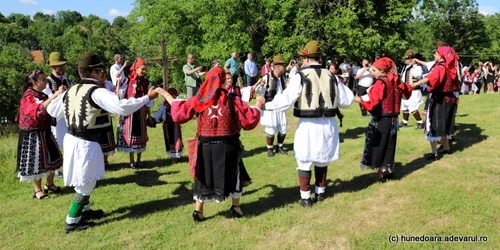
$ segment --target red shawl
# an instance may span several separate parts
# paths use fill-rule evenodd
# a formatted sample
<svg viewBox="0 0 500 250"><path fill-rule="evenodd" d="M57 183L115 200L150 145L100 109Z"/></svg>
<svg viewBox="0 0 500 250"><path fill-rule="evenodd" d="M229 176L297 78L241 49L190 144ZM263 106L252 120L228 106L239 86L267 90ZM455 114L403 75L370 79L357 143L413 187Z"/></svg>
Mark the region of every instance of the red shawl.
<svg viewBox="0 0 500 250"><path fill-rule="evenodd" d="M457 70L459 57L458 56L452 47L446 46L439 46L436 50L439 55L445 60L445 65L447 70L453 81L457 79Z"/></svg>
<svg viewBox="0 0 500 250"><path fill-rule="evenodd" d="M196 112L200 113L207 109L213 104L221 97L224 104L227 97L227 93L221 87L225 82L225 73L223 69L219 67L215 67L207 73L205 80L201 86L197 94L192 98L194 99L192 103L194 108Z"/></svg>

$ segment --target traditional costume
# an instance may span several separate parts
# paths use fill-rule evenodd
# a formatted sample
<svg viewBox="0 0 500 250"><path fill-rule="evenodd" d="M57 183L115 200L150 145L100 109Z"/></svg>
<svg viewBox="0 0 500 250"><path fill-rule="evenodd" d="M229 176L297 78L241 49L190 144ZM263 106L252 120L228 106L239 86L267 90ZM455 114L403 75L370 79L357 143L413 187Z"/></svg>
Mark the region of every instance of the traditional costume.
<svg viewBox="0 0 500 250"><path fill-rule="evenodd" d="M58 90L60 86L64 86L67 89L74 85L69 79L64 76L59 77L53 74L49 75L47 78L47 83L46 88L43 92L49 96L49 97ZM64 137L67 132L67 128L63 118L59 119L56 119L56 125L51 127L53 133L58 143L59 149L63 150ZM59 66L67 64L67 60L63 58L62 54L58 52L52 52L49 56L49 67Z"/></svg>
<svg viewBox="0 0 500 250"><path fill-rule="evenodd" d="M98 180L102 179L104 175L104 161L102 151L98 142L100 134L112 126L108 112L126 116L141 108L150 101L147 95L137 98L119 100L118 96L104 88L98 88L98 80L90 78L83 78L80 83L73 86L64 94L59 96L48 106L47 110L50 115L57 118L64 118L68 127L68 133L65 137L64 152L66 160L64 162L64 185L75 187L76 192L66 219L66 233L73 231L86 229L94 224L82 221L82 216L89 218L103 216L102 210L90 210L89 198ZM79 63L79 67L88 70L105 69L101 61L94 53L85 53Z"/></svg>
<svg viewBox="0 0 500 250"><path fill-rule="evenodd" d="M402 97L410 98L412 91L412 86L407 83L400 83L396 70L394 62L386 56L375 61L372 66L383 71L387 72L387 75L379 77L368 91L367 95L361 97L361 104L367 111L371 113L372 117L367 129L364 149L361 164L362 170L367 166L373 169L381 169L383 174L389 174L393 172L396 147L398 126L398 118ZM382 176L380 181L385 181Z"/></svg>
<svg viewBox="0 0 500 250"><path fill-rule="evenodd" d="M183 150L181 127L180 125L175 123L172 119L171 112L171 105L165 100L160 106L158 111L152 116L154 120L158 123L163 122L163 129L164 139L166 150L172 159L177 159L181 158ZM167 90L174 98L178 96L178 92L175 88L171 88Z"/></svg>
<svg viewBox="0 0 500 250"><path fill-rule="evenodd" d="M134 153L143 153L146 149L146 144L148 140L146 121L149 107L153 106L152 101L142 108L130 115L120 117L119 125L117 135L117 148L119 152ZM136 69L145 64L145 62L139 57L133 65L132 65L130 69L132 73L127 79L123 87L126 89L123 98L139 98L146 95L150 87L148 80L143 77L139 77L135 72Z"/></svg>
<svg viewBox="0 0 500 250"><path fill-rule="evenodd" d="M190 147L190 158L195 154L196 166L191 169L192 176L196 179L193 185L194 199L201 202L213 199L217 201L222 201L230 195L234 198L240 198L243 190L243 183L249 178L239 162L241 155L239 133L241 129L248 130L255 128L259 124L260 114L258 108L253 108L244 102L235 94L230 93L221 87L225 80L225 72L220 68L215 68L208 73L197 95L187 100L173 100L171 110L173 121L180 124L190 121L194 115L198 114L197 120L198 126L197 131L198 141L192 151Z"/></svg>
<svg viewBox="0 0 500 250"><path fill-rule="evenodd" d="M283 148L283 144L287 131L287 121L286 112L276 111L262 111L260 122L265 127L268 155L268 157L274 157L274 137L276 133L277 135L278 144L276 149L276 153L287 154L287 153ZM286 84L284 74L276 75L275 70L274 70L263 76L264 86L260 85L255 89L255 93L264 95L266 102L271 102L277 94L281 94L286 87ZM273 66L281 65L285 68L286 63L281 56L275 56L273 59Z"/></svg>
<svg viewBox="0 0 500 250"><path fill-rule="evenodd" d="M111 126L107 127L102 133L100 136L99 141L98 141L102 151L105 156L110 156L114 155L116 146L116 144L114 136L113 125L111 115L109 119L111 122ZM113 92L115 91L116 87L111 81L107 80L106 79L104 86L102 86L108 90L108 91ZM107 165L109 164L106 160L105 163Z"/></svg>
<svg viewBox="0 0 500 250"><path fill-rule="evenodd" d="M49 176L50 171L54 171L62 166L63 159L57 143L50 129L51 125L56 122L47 112L43 106L43 102L48 99L47 95L31 88L29 88L24 94L21 100L18 121L19 119L19 136L17 160L17 166L18 176L22 182L27 182L40 179Z"/></svg>
<svg viewBox="0 0 500 250"><path fill-rule="evenodd" d="M403 112L403 117L401 127L406 127L408 123L408 119L410 114L414 116L417 122L417 129L423 129L424 125L422 119L418 110L420 106L423 102L422 93L420 87L416 87L412 90L411 97L408 99L403 98L402 101L401 108ZM401 72L401 81L407 83L411 84L420 80L423 78L423 72L421 67L417 64L407 63L403 68ZM404 59L407 60L411 60L416 57L412 50L407 50Z"/></svg>
<svg viewBox="0 0 500 250"><path fill-rule="evenodd" d="M458 101L458 92L460 89L460 81L457 73L458 61L458 56L452 47L446 46L441 46L437 48L437 52L444 60L435 63L431 71L426 77L428 80L428 90L431 94L429 101L429 106L427 111L426 132L426 137L428 141L435 142L444 137L451 140L454 130L455 124L454 124Z"/></svg>
<svg viewBox="0 0 500 250"><path fill-rule="evenodd" d="M301 205L309 208L312 204L310 190L311 169L314 164L316 183L315 193L317 201L322 201L326 186L326 177L328 164L338 159L340 154L339 145L339 132L336 119L339 107L348 107L352 102L354 97L352 91L343 84L339 84L339 79L321 66L319 63L314 63L303 69L293 76L286 89L280 94L276 94L272 102L267 102L264 109L285 112L294 105L294 116L299 117L294 142L294 156L297 161L297 167L300 185ZM317 41L312 41L306 44L305 48L301 53L302 57L314 58L318 59L322 55Z"/></svg>

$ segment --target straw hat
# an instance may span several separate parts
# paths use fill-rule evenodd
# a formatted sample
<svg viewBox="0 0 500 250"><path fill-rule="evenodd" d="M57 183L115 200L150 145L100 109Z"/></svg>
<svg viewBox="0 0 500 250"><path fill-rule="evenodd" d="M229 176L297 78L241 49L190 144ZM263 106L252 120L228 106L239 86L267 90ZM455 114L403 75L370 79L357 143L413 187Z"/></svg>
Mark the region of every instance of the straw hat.
<svg viewBox="0 0 500 250"><path fill-rule="evenodd" d="M49 65L50 67L55 66L65 65L67 62L67 60L63 58L62 54L59 52L51 52L49 56Z"/></svg>

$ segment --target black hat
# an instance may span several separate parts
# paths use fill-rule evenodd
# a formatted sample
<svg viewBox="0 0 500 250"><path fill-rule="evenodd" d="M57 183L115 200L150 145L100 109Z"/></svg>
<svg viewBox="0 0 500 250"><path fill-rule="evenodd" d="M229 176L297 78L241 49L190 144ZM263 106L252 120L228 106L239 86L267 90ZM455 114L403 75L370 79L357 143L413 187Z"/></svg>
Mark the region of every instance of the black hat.
<svg viewBox="0 0 500 250"><path fill-rule="evenodd" d="M95 54L91 52L85 52L81 57L78 65L80 69L81 68L91 70L97 68L104 68L104 66L100 58Z"/></svg>

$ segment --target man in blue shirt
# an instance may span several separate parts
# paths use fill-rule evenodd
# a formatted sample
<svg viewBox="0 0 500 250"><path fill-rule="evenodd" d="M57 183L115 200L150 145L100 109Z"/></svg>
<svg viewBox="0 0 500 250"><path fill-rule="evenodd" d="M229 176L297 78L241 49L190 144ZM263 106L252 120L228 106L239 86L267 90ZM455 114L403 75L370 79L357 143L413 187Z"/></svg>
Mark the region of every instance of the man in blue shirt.
<svg viewBox="0 0 500 250"><path fill-rule="evenodd" d="M244 67L246 78L246 83L247 87L250 86L251 86L256 82L256 78L258 70L256 65L254 61L253 62L253 57L252 53L248 53L247 58L247 59L244 63Z"/></svg>
<svg viewBox="0 0 500 250"><path fill-rule="evenodd" d="M225 64L224 67L225 70L230 72L232 76L233 84L236 85L238 78L239 68L238 53L236 52L232 52L231 56L232 57L228 59Z"/></svg>

